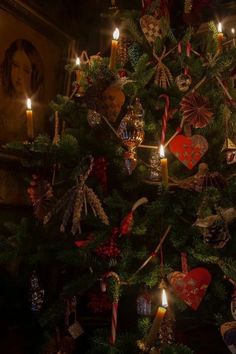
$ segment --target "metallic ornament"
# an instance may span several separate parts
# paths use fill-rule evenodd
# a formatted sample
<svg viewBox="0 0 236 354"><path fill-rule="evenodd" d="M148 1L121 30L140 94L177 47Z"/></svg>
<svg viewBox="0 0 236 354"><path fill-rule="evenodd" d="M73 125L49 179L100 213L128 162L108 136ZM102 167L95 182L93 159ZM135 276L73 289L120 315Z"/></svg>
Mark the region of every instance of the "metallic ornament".
<svg viewBox="0 0 236 354"><path fill-rule="evenodd" d="M226 158L227 164L232 164L236 163L236 146L234 142L231 140L232 139L226 138L223 146L221 151L226 153Z"/></svg>
<svg viewBox="0 0 236 354"><path fill-rule="evenodd" d="M88 122L91 127L96 127L96 126L101 124L101 115L97 112L94 110L88 110L87 119Z"/></svg>
<svg viewBox="0 0 236 354"><path fill-rule="evenodd" d="M30 281L30 296L31 308L32 312L38 312L41 310L44 303L44 298L45 292L44 290L40 288L39 281L35 271L34 271L31 276Z"/></svg>
<svg viewBox="0 0 236 354"><path fill-rule="evenodd" d="M178 88L181 92L185 92L188 91L189 88L192 82L192 79L190 75L186 74L182 74L184 73L180 74L180 75L176 77L175 81Z"/></svg>
<svg viewBox="0 0 236 354"><path fill-rule="evenodd" d="M160 155L158 150L153 150L151 154L151 156L149 160L150 168L150 174L149 179L153 181L157 181L161 180L161 173L160 175L161 170Z"/></svg>
<svg viewBox="0 0 236 354"><path fill-rule="evenodd" d="M127 149L124 155L125 160L125 164L127 168L129 174L131 174L135 168L137 164L137 156L136 149L142 142L144 138L144 121L143 119L144 115L144 111L140 102L137 98L133 106L130 106L127 113L121 121L117 132L123 144Z"/></svg>

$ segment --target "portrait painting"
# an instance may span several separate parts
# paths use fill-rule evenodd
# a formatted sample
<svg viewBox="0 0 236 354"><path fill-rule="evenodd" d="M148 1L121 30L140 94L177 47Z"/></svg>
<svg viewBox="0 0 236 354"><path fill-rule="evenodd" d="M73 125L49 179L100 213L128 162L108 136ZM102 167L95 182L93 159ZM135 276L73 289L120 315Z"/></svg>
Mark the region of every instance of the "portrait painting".
<svg viewBox="0 0 236 354"><path fill-rule="evenodd" d="M34 137L43 133L49 133L49 123L51 112L49 108L50 101L54 99L58 93L65 94L66 80L66 74L64 67L68 58L68 53L71 43L70 37L40 15L21 2L15 1L1 1L0 6L0 36L1 40L0 49L0 151L4 151L3 147L6 143L16 141L24 142L28 140L27 129L27 117L26 113L27 105L27 100L30 99L33 118L33 123ZM19 184L8 170L2 168L3 164L0 165L0 180L1 188L0 203L17 203L18 197L11 192L12 185L15 192L18 184L18 189L22 190ZM11 180L11 187L8 185Z"/></svg>

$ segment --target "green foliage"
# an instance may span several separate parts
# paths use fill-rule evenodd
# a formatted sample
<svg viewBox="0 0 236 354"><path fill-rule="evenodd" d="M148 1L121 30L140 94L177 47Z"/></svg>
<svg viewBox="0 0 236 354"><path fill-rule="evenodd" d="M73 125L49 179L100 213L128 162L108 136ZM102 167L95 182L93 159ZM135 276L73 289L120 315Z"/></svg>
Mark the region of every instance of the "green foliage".
<svg viewBox="0 0 236 354"><path fill-rule="evenodd" d="M170 345L166 345L162 350L161 348L161 353L166 354L192 354L194 353L191 349L184 345L172 344Z"/></svg>

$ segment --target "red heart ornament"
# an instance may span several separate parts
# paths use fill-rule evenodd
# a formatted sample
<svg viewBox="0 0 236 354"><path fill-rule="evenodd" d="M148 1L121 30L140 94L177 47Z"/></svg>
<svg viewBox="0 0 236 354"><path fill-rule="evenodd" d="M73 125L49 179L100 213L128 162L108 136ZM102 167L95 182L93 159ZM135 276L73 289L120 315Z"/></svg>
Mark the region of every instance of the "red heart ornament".
<svg viewBox="0 0 236 354"><path fill-rule="evenodd" d="M200 135L186 136L180 134L175 137L169 144L169 148L172 153L189 169L191 170L200 160L206 152L208 149L208 143L206 139L204 137Z"/></svg>
<svg viewBox="0 0 236 354"><path fill-rule="evenodd" d="M211 281L211 275L207 269L198 267L192 270L186 274L179 272L180 271L173 272L168 275L168 279L175 293L194 310L197 310L202 300Z"/></svg>

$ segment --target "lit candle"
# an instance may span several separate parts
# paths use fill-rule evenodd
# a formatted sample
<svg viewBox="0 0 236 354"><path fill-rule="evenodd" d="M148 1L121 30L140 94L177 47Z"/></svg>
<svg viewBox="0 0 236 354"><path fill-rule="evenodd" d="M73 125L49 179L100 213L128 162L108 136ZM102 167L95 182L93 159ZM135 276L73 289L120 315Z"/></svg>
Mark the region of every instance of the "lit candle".
<svg viewBox="0 0 236 354"><path fill-rule="evenodd" d="M26 111L27 121L27 135L29 140L33 140L34 136L34 132L33 115L31 101L28 97L26 105L27 107Z"/></svg>
<svg viewBox="0 0 236 354"><path fill-rule="evenodd" d="M83 80L84 74L82 69L81 68L81 61L79 57L77 57L76 60L76 80L78 84L78 89L77 93L80 97L81 96L84 94L84 90L82 86L81 85L81 81Z"/></svg>
<svg viewBox="0 0 236 354"><path fill-rule="evenodd" d="M145 343L150 347L154 345L155 341L160 329L163 318L164 319L167 309L168 305L166 293L165 289L163 289L162 292L162 306L159 306L158 308L154 319L150 330L145 340Z"/></svg>
<svg viewBox="0 0 236 354"><path fill-rule="evenodd" d="M235 35L235 28L231 28L231 32L233 37L233 44L235 48L235 37L234 39Z"/></svg>
<svg viewBox="0 0 236 354"><path fill-rule="evenodd" d="M164 149L163 145L160 145L160 150L161 166L162 182L165 187L168 187L168 162L166 157L165 156Z"/></svg>
<svg viewBox="0 0 236 354"><path fill-rule="evenodd" d="M222 51L222 44L224 36L222 30L222 25L219 21L218 28L218 33L217 37L218 41L218 52L221 53Z"/></svg>
<svg viewBox="0 0 236 354"><path fill-rule="evenodd" d="M114 69L116 63L116 59L118 44L119 34L119 30L117 27L113 34L113 37L111 49L110 62L109 67L111 70Z"/></svg>

